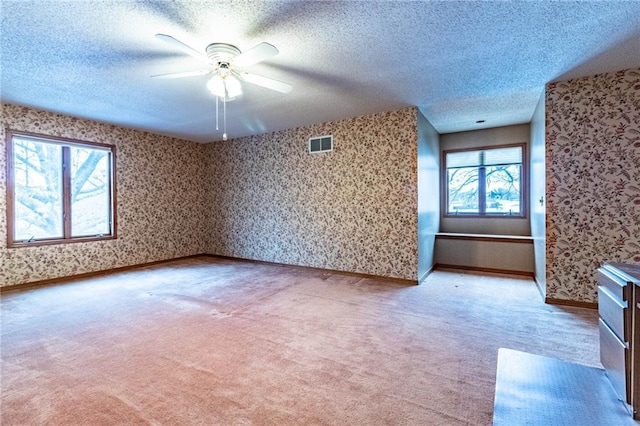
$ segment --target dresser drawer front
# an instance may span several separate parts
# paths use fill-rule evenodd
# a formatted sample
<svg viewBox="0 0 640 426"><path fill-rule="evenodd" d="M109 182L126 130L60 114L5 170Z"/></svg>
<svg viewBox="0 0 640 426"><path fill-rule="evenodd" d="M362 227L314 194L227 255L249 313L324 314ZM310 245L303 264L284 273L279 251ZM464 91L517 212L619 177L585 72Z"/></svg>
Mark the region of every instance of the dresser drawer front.
<svg viewBox="0 0 640 426"><path fill-rule="evenodd" d="M612 331L616 334L619 339L625 342L629 342L630 332L630 328L628 303L619 299L612 294L608 288L602 286L598 286L598 309L600 318L607 324Z"/></svg>
<svg viewBox="0 0 640 426"><path fill-rule="evenodd" d="M605 287L612 294L622 301L626 302L630 300L631 285L630 285L622 278L607 270L601 268L596 271L596 277L600 286Z"/></svg>
<svg viewBox="0 0 640 426"><path fill-rule="evenodd" d="M601 320L599 320L601 361L612 384L616 392L620 398L628 403L631 403L630 380L627 367L630 363L629 358L629 351L626 344L619 340L607 325Z"/></svg>

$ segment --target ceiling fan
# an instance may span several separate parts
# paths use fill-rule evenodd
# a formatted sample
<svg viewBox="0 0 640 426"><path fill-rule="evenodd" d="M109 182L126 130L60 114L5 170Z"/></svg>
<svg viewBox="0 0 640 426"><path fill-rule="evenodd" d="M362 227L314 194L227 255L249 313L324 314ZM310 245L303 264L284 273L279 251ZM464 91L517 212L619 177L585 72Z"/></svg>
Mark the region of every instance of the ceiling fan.
<svg viewBox="0 0 640 426"><path fill-rule="evenodd" d="M279 53L276 47L266 42L261 43L244 52L235 46L227 43L212 43L207 46L204 54L171 36L164 34L156 34L157 38L206 63L209 67L200 70L165 74L153 75L152 78L178 78L205 75L213 75L207 84L209 91L224 102L231 101L242 94L242 81L282 93L289 93L293 89L290 84L259 75L245 72L245 68L272 57Z"/></svg>

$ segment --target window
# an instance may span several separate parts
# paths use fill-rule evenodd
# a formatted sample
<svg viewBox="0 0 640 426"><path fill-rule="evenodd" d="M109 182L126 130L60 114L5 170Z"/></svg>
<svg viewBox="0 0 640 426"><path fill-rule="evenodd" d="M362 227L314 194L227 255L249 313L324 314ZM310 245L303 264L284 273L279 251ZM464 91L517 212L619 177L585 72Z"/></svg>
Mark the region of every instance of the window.
<svg viewBox="0 0 640 426"><path fill-rule="evenodd" d="M467 216L492 217L499 216L526 217L526 208L524 192L526 188L524 165L524 145L512 145L510 146L489 147L477 149L444 151L444 157L445 169L443 179L443 193L446 197L444 209L445 216Z"/></svg>
<svg viewBox="0 0 640 426"><path fill-rule="evenodd" d="M115 147L108 145L83 142L48 136L7 131L7 153L8 247L14 247L115 238L114 194L115 190L114 167Z"/></svg>

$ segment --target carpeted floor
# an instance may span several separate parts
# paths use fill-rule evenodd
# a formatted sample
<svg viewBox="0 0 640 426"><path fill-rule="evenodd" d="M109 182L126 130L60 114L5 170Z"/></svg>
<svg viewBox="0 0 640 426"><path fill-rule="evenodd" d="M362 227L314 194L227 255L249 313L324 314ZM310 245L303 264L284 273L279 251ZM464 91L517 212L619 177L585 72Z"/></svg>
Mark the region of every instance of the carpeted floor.
<svg viewBox="0 0 640 426"><path fill-rule="evenodd" d="M544 305L532 280L435 270L422 286L407 286L387 281L308 269L202 257L26 291L4 293L1 302L1 425L43 424L284 425L491 425L498 348L503 347L599 366L597 310Z"/></svg>

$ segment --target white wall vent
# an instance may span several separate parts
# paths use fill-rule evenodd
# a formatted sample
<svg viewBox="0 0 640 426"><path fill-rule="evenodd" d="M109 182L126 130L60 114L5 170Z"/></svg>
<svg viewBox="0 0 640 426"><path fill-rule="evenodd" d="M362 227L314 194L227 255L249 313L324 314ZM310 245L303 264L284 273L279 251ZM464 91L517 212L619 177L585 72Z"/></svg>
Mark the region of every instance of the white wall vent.
<svg viewBox="0 0 640 426"><path fill-rule="evenodd" d="M315 153L328 152L333 151L333 135L324 135L326 136L313 137L309 139L309 153Z"/></svg>

